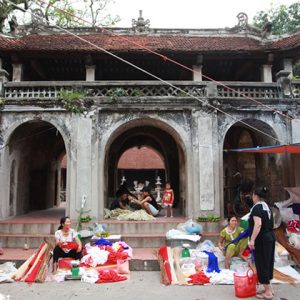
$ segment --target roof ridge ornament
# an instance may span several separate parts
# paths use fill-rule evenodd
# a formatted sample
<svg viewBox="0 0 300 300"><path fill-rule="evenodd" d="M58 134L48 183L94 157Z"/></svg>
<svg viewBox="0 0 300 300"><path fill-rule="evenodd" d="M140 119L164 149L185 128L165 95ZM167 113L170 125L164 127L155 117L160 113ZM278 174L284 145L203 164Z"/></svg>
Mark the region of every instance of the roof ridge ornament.
<svg viewBox="0 0 300 300"><path fill-rule="evenodd" d="M240 28L245 30L247 28L248 24L248 15L246 13L242 12L241 12L237 15L238 21L238 25L236 25L240 27Z"/></svg>
<svg viewBox="0 0 300 300"><path fill-rule="evenodd" d="M144 33L149 31L150 24L150 20L148 19L145 20L142 15L142 10L139 10L139 18L137 20L133 19L132 20L132 28L134 32L139 33Z"/></svg>
<svg viewBox="0 0 300 300"><path fill-rule="evenodd" d="M262 30L248 23L248 16L246 13L242 12L241 12L236 16L238 20L238 24L235 26L227 30L232 33L236 33L243 32L247 35L248 34L256 36L262 37Z"/></svg>

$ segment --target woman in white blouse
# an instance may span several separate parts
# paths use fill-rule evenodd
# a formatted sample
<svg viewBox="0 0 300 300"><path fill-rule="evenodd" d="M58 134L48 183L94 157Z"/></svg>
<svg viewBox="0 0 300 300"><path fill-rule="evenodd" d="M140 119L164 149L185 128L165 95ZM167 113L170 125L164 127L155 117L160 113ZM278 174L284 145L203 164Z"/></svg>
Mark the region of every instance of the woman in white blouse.
<svg viewBox="0 0 300 300"><path fill-rule="evenodd" d="M55 243L56 245L53 252L53 272L57 272L57 267L58 259L66 257L70 258L74 258L76 260L81 258L82 244L78 236L78 234L75 230L71 228L71 221L69 217L63 217L60 221L60 225L58 229L55 233Z"/></svg>

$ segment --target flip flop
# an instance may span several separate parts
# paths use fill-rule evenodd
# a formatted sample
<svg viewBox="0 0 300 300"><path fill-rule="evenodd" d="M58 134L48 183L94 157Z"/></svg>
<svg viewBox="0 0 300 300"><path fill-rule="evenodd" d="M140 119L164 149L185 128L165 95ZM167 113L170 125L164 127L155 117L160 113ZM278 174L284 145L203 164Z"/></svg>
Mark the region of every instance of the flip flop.
<svg viewBox="0 0 300 300"><path fill-rule="evenodd" d="M256 298L261 299L272 299L275 297L272 295L267 295L263 293L259 293L261 294L256 294Z"/></svg>

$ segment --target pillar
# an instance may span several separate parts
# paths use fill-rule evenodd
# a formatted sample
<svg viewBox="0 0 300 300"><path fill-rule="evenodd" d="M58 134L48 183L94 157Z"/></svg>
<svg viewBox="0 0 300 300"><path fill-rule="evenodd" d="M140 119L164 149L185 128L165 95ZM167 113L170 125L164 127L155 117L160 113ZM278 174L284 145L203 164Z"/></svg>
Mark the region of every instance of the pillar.
<svg viewBox="0 0 300 300"><path fill-rule="evenodd" d="M86 81L95 81L95 74L96 66L94 65L86 65Z"/></svg>
<svg viewBox="0 0 300 300"><path fill-rule="evenodd" d="M69 214L72 219L76 219L82 204L82 200L85 199L85 205L83 210L88 212L92 216L96 217L95 212L91 211L91 185L92 179L91 172L92 164L91 149L92 127L92 122L90 118L74 115L72 130L72 141L69 160L68 161L68 172L70 169L70 176L68 177L70 181L69 188Z"/></svg>
<svg viewBox="0 0 300 300"><path fill-rule="evenodd" d="M200 182L200 197L199 201L201 211L211 211L215 210L215 181L214 162L213 139L213 120L211 116L202 116L198 118L198 125L200 130L199 135L199 160Z"/></svg>
<svg viewBox="0 0 300 300"><path fill-rule="evenodd" d="M289 77L292 78L293 76L293 60L289 58L285 58L284 60L283 58L283 70L286 71L290 72L290 73Z"/></svg>
<svg viewBox="0 0 300 300"><path fill-rule="evenodd" d="M0 59L0 97L3 96L4 92L4 83L8 81L8 77L9 75L7 71L3 69L2 70L3 64L3 62L1 58Z"/></svg>
<svg viewBox="0 0 300 300"><path fill-rule="evenodd" d="M13 72L12 81L15 82L21 82L23 78L23 64L19 63L14 63L12 64L13 68Z"/></svg>
<svg viewBox="0 0 300 300"><path fill-rule="evenodd" d="M202 67L204 66L200 65L193 65L193 81L202 81Z"/></svg>
<svg viewBox="0 0 300 300"><path fill-rule="evenodd" d="M193 81L202 81L202 75L203 59L203 55L199 54L200 55L197 55L196 59L196 63L197 64L193 65Z"/></svg>
<svg viewBox="0 0 300 300"><path fill-rule="evenodd" d="M271 83L272 81L272 65L268 64L264 64L263 66L262 64L261 75L261 81L267 83Z"/></svg>

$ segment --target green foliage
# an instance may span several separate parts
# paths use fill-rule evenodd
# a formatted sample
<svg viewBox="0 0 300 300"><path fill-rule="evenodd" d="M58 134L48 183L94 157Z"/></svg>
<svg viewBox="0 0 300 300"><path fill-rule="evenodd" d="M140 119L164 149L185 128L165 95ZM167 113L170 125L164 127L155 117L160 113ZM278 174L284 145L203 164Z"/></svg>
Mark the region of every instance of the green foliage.
<svg viewBox="0 0 300 300"><path fill-rule="evenodd" d="M291 32L295 30L300 24L300 0L288 6L284 5L276 6L271 6L270 10L264 11L260 11L255 15L254 20L254 25L262 29L264 25L267 18L272 24L272 34L278 35Z"/></svg>
<svg viewBox="0 0 300 300"><path fill-rule="evenodd" d="M300 79L300 62L299 60L297 64L295 64L293 72L294 76L293 77L294 81L296 79Z"/></svg>
<svg viewBox="0 0 300 300"><path fill-rule="evenodd" d="M128 96L128 94L124 88L115 88L111 89L109 94L112 100L116 100L119 97L123 97Z"/></svg>
<svg viewBox="0 0 300 300"><path fill-rule="evenodd" d="M59 102L62 106L64 108L68 111L75 113L82 113L86 110L85 99L84 99L86 95L83 91L62 91L60 95Z"/></svg>
<svg viewBox="0 0 300 300"><path fill-rule="evenodd" d="M141 90L136 88L135 90L134 88L130 94L130 96L135 97L140 97L144 96L144 94Z"/></svg>
<svg viewBox="0 0 300 300"><path fill-rule="evenodd" d="M51 23L49 24L54 24L59 26L62 27L75 27L78 22L76 19L74 19L73 15L76 15L76 12L72 5L71 1L67 0L50 0L48 5L46 6L44 10L46 19ZM57 10L50 6L53 5L60 8L62 10ZM68 13L66 13L62 11L66 11Z"/></svg>
<svg viewBox="0 0 300 300"><path fill-rule="evenodd" d="M13 14L17 11L21 12L23 9L27 10L28 8L33 9L41 9L44 14L47 21L52 25L57 25L61 27L78 27L82 26L87 27L94 27L98 24L99 25L110 26L115 24L120 21L120 17L109 14L107 10L110 4L113 4L113 0L85 0L81 1L75 0L48 0L47 3L43 3L36 0L9 0L17 5L17 7L3 0L0 0L0 32L3 32L5 21L10 19ZM84 24L80 19L90 22ZM53 6L57 7L58 9L54 8ZM19 21L23 18L17 19ZM79 1L81 5L78 5ZM21 14L19 14L20 18Z"/></svg>
<svg viewBox="0 0 300 300"><path fill-rule="evenodd" d="M81 223L87 223L91 221L92 219L93 218L89 215L82 215L80 219Z"/></svg>
<svg viewBox="0 0 300 300"><path fill-rule="evenodd" d="M202 217L203 216L198 217L197 221L200 222L218 222L220 221L220 217L215 215L216 214L210 213L208 214L206 215L208 216Z"/></svg>
<svg viewBox="0 0 300 300"><path fill-rule="evenodd" d="M3 30L5 21L13 12L18 10L27 9L32 1L30 0L9 0L18 6L15 6L3 0L0 0L0 32L4 32L1 30Z"/></svg>
<svg viewBox="0 0 300 300"><path fill-rule="evenodd" d="M5 102L4 98L0 97L0 110L2 110L4 108Z"/></svg>

